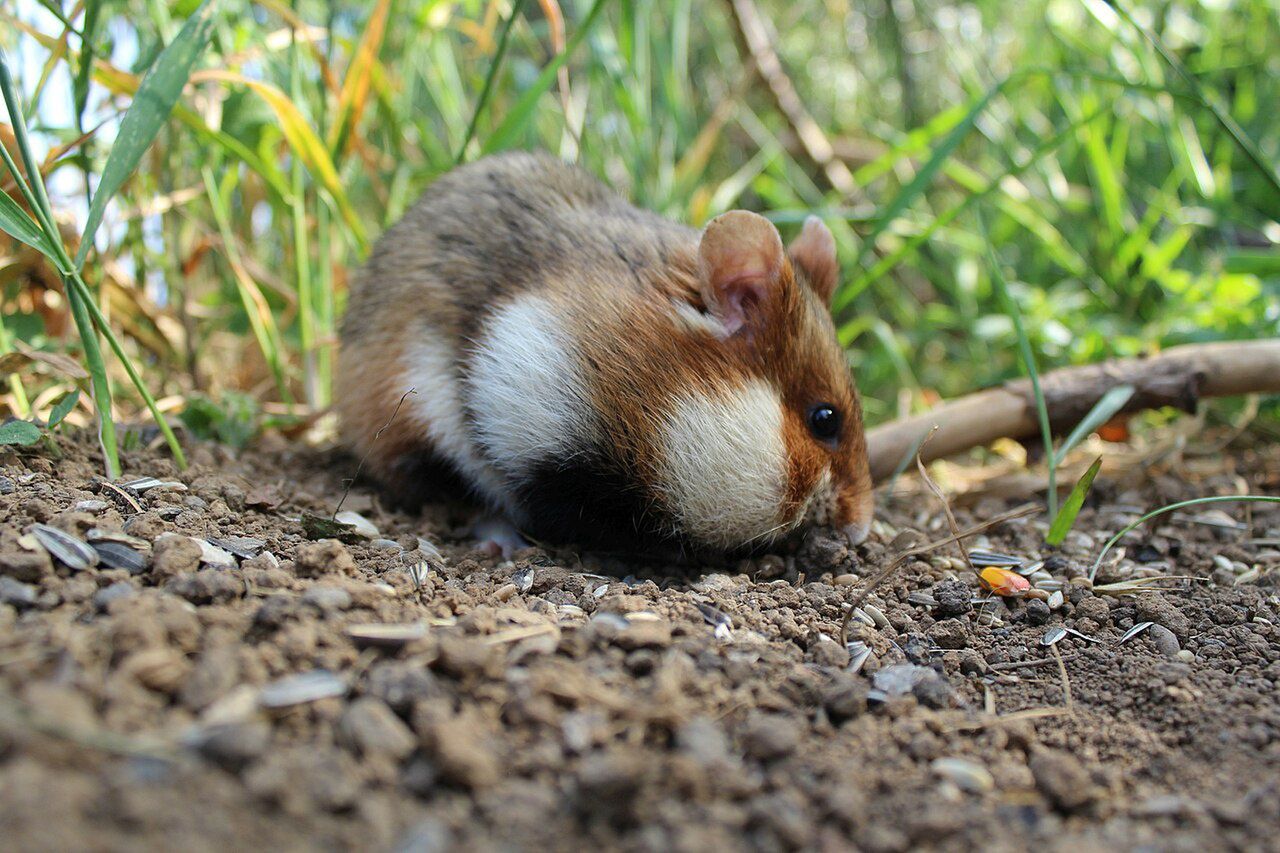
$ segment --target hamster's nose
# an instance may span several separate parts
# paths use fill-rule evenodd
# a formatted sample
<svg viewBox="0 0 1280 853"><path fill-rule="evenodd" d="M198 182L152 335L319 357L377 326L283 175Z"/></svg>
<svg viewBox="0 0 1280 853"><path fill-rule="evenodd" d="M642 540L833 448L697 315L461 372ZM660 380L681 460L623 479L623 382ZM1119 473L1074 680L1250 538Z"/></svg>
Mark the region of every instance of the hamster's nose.
<svg viewBox="0 0 1280 853"><path fill-rule="evenodd" d="M843 528L843 532L852 545L857 545L863 542L867 537L869 533L871 525L871 520L869 516L868 518L848 525Z"/></svg>

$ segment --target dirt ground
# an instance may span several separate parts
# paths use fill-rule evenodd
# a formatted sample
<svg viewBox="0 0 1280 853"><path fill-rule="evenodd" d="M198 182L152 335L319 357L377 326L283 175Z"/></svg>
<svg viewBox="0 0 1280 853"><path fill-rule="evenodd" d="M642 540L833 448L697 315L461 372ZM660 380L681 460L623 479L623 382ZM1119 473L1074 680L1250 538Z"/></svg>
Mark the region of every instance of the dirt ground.
<svg viewBox="0 0 1280 853"><path fill-rule="evenodd" d="M1044 516L1007 521L969 543L1044 564L1032 581L1053 599L990 600L951 547L909 562L870 598L844 647L837 641L843 610L867 578L908 546L947 535L937 502L919 490L884 498L872 541L854 551L815 533L790 552L719 565L674 566L570 551L525 550L506 562L473 549L461 507L440 505L413 516L385 511L374 491L357 486L345 505L377 528L352 544L308 539L300 517L331 514L354 460L278 444L237 455L212 445L192 447L193 467L180 475L160 453L131 453L124 479L157 478L125 489L103 482L89 437L46 451L0 450L0 835L7 849L367 849L902 850L913 848L1005 850L1274 850L1280 825L1280 510L1225 504L1165 517L1125 539L1123 557L1103 565L1098 585L1155 577L1163 590L1116 596L1082 578L1106 538L1144 510L1193 495L1280 492L1280 451L1266 447L1101 476L1075 531L1057 554L1043 547ZM1013 504L988 498L956 510L961 527L992 518ZM1154 623L1122 643L1127 630Z"/></svg>

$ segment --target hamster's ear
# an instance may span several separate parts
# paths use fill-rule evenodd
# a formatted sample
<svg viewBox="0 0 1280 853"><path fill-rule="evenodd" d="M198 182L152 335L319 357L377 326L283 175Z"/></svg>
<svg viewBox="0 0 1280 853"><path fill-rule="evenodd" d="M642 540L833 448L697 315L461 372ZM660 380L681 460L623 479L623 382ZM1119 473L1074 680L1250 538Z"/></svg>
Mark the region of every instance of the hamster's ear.
<svg viewBox="0 0 1280 853"><path fill-rule="evenodd" d="M770 303L778 297L785 260L782 241L775 227L765 217L746 211L734 210L715 217L704 229L699 248L702 295L709 311L731 335L761 318Z"/></svg>
<svg viewBox="0 0 1280 853"><path fill-rule="evenodd" d="M839 279L839 269L834 238L822 220L815 216L808 216L800 233L788 247L788 252L794 265L802 271L812 288L823 302L829 305Z"/></svg>

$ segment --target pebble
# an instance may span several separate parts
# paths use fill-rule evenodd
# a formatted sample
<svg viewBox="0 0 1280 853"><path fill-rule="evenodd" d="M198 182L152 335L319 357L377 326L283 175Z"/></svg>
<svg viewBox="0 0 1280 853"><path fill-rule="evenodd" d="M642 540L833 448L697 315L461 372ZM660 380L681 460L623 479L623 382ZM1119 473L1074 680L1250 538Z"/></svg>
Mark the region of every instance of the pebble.
<svg viewBox="0 0 1280 853"><path fill-rule="evenodd" d="M232 573L213 568L206 568L192 573L180 575L169 582L166 589L195 604L225 603L241 597L245 591L244 583L239 577Z"/></svg>
<svg viewBox="0 0 1280 853"><path fill-rule="evenodd" d="M741 733L741 741L743 749L748 756L761 761L771 761L784 757L794 751L800 739L796 723L782 716L753 712L748 718Z"/></svg>
<svg viewBox="0 0 1280 853"><path fill-rule="evenodd" d="M1093 788L1089 774L1075 757L1065 752L1044 748L1034 751L1028 762L1028 766L1041 793L1059 809L1069 812L1079 809L1094 799Z"/></svg>
<svg viewBox="0 0 1280 853"><path fill-rule="evenodd" d="M190 739L201 756L230 772L238 772L252 763L265 753L270 744L271 727L260 720L212 725L199 730Z"/></svg>
<svg viewBox="0 0 1280 853"><path fill-rule="evenodd" d="M1135 606L1135 618L1140 621L1151 621L1163 626L1174 633L1180 639L1186 638L1190 632L1190 621L1167 597L1160 593L1147 593L1138 597Z"/></svg>
<svg viewBox="0 0 1280 853"><path fill-rule="evenodd" d="M940 617L958 616L969 612L972 608L972 594L970 588L960 580L946 580L935 584L931 591L932 596L936 602L936 615Z"/></svg>
<svg viewBox="0 0 1280 853"><path fill-rule="evenodd" d="M340 587L323 584L317 584L308 588L301 597L302 603L312 606L323 612L346 610L351 607L353 602L352 597L348 591Z"/></svg>
<svg viewBox="0 0 1280 853"><path fill-rule="evenodd" d="M200 544L190 537L170 533L166 533L157 538L153 544L152 559L152 569L157 575L170 576L192 573L198 569L203 552Z"/></svg>
<svg viewBox="0 0 1280 853"><path fill-rule="evenodd" d="M295 556L295 572L298 577L309 578L322 576L328 574L341 574L350 575L355 573L356 564L347 546L333 539L325 539L298 546Z"/></svg>
<svg viewBox="0 0 1280 853"><path fill-rule="evenodd" d="M34 587L16 580L8 576L0 576L0 604L8 604L20 610L35 606L39 595Z"/></svg>
<svg viewBox="0 0 1280 853"><path fill-rule="evenodd" d="M1194 653L1186 649L1180 649L1175 656L1178 660L1184 663L1192 663L1195 659Z"/></svg>
<svg viewBox="0 0 1280 853"><path fill-rule="evenodd" d="M1043 625L1047 623L1051 617L1051 610L1047 602L1042 600L1032 599L1027 602L1025 610L1026 619L1029 624L1037 626Z"/></svg>
<svg viewBox="0 0 1280 853"><path fill-rule="evenodd" d="M1149 628L1147 633L1158 651L1165 657L1175 658L1181 649L1178 638L1172 631L1157 622Z"/></svg>
<svg viewBox="0 0 1280 853"><path fill-rule="evenodd" d="M375 755L386 755L397 761L404 759L416 748L417 741L409 727L381 699L365 696L352 703L343 714L338 723L339 736L350 746L366 756Z"/></svg>
<svg viewBox="0 0 1280 853"><path fill-rule="evenodd" d="M112 602L136 595L136 589L129 583L125 581L119 581L99 590L92 596L92 603L96 610L104 613Z"/></svg>
<svg viewBox="0 0 1280 853"><path fill-rule="evenodd" d="M938 709L949 706L953 697L953 689L948 681L931 668L915 664L897 664L878 670L873 677L873 686L889 698L910 694L927 707Z"/></svg>

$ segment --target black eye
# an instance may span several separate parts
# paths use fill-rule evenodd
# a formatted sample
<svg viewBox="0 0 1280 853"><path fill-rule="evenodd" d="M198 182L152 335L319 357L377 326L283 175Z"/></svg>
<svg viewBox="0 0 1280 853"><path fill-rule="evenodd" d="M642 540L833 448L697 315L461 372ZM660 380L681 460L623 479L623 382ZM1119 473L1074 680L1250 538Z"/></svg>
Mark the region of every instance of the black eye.
<svg viewBox="0 0 1280 853"><path fill-rule="evenodd" d="M815 438L824 441L831 441L839 435L841 424L841 414L831 404L819 403L809 410L808 423L811 432Z"/></svg>

